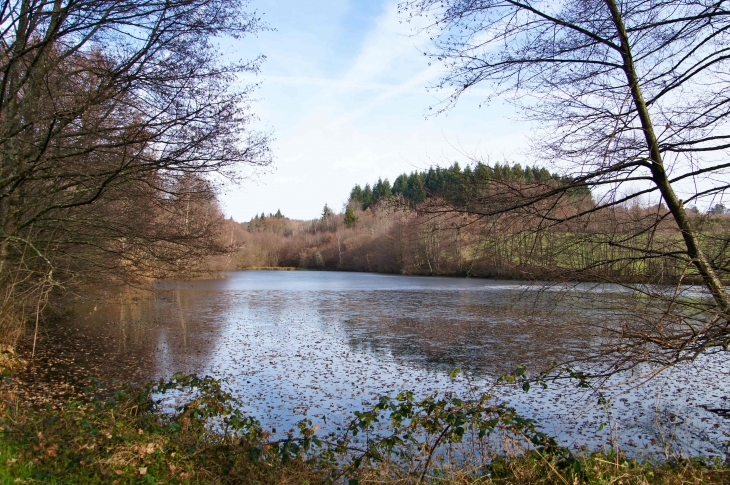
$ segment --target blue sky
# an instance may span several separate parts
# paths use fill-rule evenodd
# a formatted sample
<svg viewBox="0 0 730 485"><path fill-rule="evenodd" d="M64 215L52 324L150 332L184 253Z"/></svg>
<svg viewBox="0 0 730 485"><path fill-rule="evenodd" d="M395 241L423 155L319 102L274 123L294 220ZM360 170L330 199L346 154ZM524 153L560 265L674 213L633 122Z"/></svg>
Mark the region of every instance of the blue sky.
<svg viewBox="0 0 730 485"><path fill-rule="evenodd" d="M412 25L400 22L394 1L337 1L309 0L268 2L253 0L251 6L261 12L267 23L276 30L259 34L230 47L232 52L249 58L261 52L267 59L255 80L262 83L254 108L260 119L260 127L272 131L274 163L268 170L247 171L248 178L242 183L225 187L222 199L224 212L238 221L245 221L262 212L275 212L279 209L288 217L306 219L318 217L325 203L337 211L341 211L354 184L372 183L380 177L393 179L401 173L459 161L463 165L471 155L495 161L511 160L524 162L527 126L511 119L513 109L498 102L479 108L486 92L477 90L462 98L458 106L445 115L427 117L429 107L445 97L445 93L427 92L426 88L439 78L439 67L429 65L421 52L429 46L427 36L415 35Z"/></svg>

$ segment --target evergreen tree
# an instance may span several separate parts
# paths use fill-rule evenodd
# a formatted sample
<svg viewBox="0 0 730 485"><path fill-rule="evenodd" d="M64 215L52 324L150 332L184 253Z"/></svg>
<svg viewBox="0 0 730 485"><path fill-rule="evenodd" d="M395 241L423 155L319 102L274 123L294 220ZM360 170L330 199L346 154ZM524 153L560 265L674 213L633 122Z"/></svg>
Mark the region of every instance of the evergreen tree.
<svg viewBox="0 0 730 485"><path fill-rule="evenodd" d="M285 217L283 215L280 210L280 209L277 209L277 213L273 216L280 219Z"/></svg>
<svg viewBox="0 0 730 485"><path fill-rule="evenodd" d="M717 215L725 214L726 213L726 209L723 203L717 203L708 211L710 214Z"/></svg>
<svg viewBox="0 0 730 485"><path fill-rule="evenodd" d="M467 166L462 170L457 161L449 168L432 167L427 171L399 175L392 187L388 180L379 179L372 189L368 183L363 189L360 185L355 185L350 194L350 202L356 203L364 210L381 199L394 195L401 196L413 207L430 197L441 197L454 200L476 193L491 183L498 182L534 183L539 182L552 182L559 186L572 183L570 177L563 177L544 168L507 164L490 166L479 162L473 167ZM567 193L572 196L591 196L588 187L582 186L570 189Z"/></svg>
<svg viewBox="0 0 730 485"><path fill-rule="evenodd" d="M364 210L368 208L373 202L373 193L371 188L369 184L366 184L364 190L363 188L362 197L362 209Z"/></svg>
<svg viewBox="0 0 730 485"><path fill-rule="evenodd" d="M360 219L355 215L352 205L348 204L345 210L344 218L344 222L347 227L354 227Z"/></svg>
<svg viewBox="0 0 730 485"><path fill-rule="evenodd" d="M362 206L364 202L364 198L363 191L359 184L355 185L350 194L350 201L356 202Z"/></svg>
<svg viewBox="0 0 730 485"><path fill-rule="evenodd" d="M408 174L402 174L397 177L393 185L392 190L393 195L403 195L406 193L408 185Z"/></svg>
<svg viewBox="0 0 730 485"><path fill-rule="evenodd" d="M321 219L322 221L326 221L334 215L333 211L328 207L328 204L325 204L322 214Z"/></svg>
<svg viewBox="0 0 730 485"><path fill-rule="evenodd" d="M427 195L424 182L424 176L415 172L408 177L405 195L406 199L410 201L412 205L416 205L422 202L426 199Z"/></svg>
<svg viewBox="0 0 730 485"><path fill-rule="evenodd" d="M474 177L476 181L482 181L490 179L494 176L494 169L491 167L480 162L477 165L474 170Z"/></svg>
<svg viewBox="0 0 730 485"><path fill-rule="evenodd" d="M464 176L458 163L456 161L453 166L443 172L443 175L440 188L440 195L449 196L460 196L464 190L463 182L464 180Z"/></svg>
<svg viewBox="0 0 730 485"><path fill-rule="evenodd" d="M373 188L373 203L374 203L382 199L390 197L392 195L392 191L388 179L382 180L380 178Z"/></svg>

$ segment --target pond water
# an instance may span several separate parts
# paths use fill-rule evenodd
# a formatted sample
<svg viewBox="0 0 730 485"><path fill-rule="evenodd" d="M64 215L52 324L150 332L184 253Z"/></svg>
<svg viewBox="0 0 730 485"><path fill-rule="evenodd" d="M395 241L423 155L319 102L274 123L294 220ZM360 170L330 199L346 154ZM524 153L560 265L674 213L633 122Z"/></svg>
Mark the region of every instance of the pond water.
<svg viewBox="0 0 730 485"><path fill-rule="evenodd" d="M222 279L162 282L151 292L121 294L116 302L86 302L76 306L74 317L43 326L37 338L37 358L24 379L75 391L79 380L89 375L135 381L169 378L175 371L222 378L247 411L281 434L305 416L328 431L342 425L353 412L374 404L379 396L409 389L422 396L436 391L465 394L470 386L491 389L497 377L524 363L529 369L540 369L550 362L583 357L598 345L595 326L579 322L611 318L612 306L605 303L626 290L607 286L584 284L566 288L507 281L326 272L249 271L228 273ZM728 408L730 366L722 356L710 356L667 372L643 385L615 380L603 391L610 403L599 405L596 393L567 383L525 392L505 385L492 389L497 399L507 400L524 415L537 419L546 431L572 446L596 449L613 444L630 453L725 456L724 443L730 440L730 421L704 408ZM447 376L454 367L464 371L456 380ZM572 296L568 299L549 298L550 294ZM29 347L33 336L29 333L24 346Z"/></svg>

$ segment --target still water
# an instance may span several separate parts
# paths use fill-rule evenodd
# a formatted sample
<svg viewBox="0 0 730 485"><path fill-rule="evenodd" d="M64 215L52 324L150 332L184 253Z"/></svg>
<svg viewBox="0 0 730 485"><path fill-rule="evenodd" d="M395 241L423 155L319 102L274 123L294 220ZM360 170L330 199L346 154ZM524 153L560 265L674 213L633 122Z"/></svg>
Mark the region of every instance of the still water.
<svg viewBox="0 0 730 485"><path fill-rule="evenodd" d="M410 389L421 395L436 392L467 393L468 387L492 388L497 378L522 363L532 369L586 355L599 341L595 326L579 323L611 318L612 309L604 303L625 290L588 284L564 288L505 281L327 272L251 271L227 273L222 279L161 282L153 292L120 295L117 302L87 302L78 305L73 318L44 326L38 337L36 364L26 378L72 390L86 375L140 381L170 377L175 371L222 378L248 411L268 427L283 433L305 416L327 431L345 423L352 411L365 409L382 395ZM730 439L730 421L704 408L728 408L730 364L716 355L665 373L646 384L614 382L602 391L610 403L599 405L596 392L565 383L527 392L501 385L492 390L497 399L510 401L522 414L537 419L547 431L571 446L595 449L613 444L632 454L725 455L724 443ZM454 367L464 372L457 380L447 376ZM566 296L558 305L550 294Z"/></svg>

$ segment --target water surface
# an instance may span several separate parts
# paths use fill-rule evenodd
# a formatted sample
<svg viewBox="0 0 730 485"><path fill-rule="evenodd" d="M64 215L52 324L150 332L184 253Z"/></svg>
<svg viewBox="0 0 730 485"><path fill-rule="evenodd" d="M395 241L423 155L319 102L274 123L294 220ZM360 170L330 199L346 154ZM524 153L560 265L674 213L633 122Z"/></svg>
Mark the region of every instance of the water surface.
<svg viewBox="0 0 730 485"><path fill-rule="evenodd" d="M330 431L343 424L351 413L375 402L378 396L408 389L422 395L436 391L466 393L470 384L490 389L497 377L521 364L538 370L550 362L579 358L592 351L601 339L594 325L579 323L610 319L616 297L627 290L604 285L555 286L477 279L397 276L356 273L255 271L228 273L224 279L161 282L152 293L121 294L116 302L86 302L77 306L74 318L43 327L38 342L39 361L32 371L37 381L69 382L70 390L76 376L91 375L137 381L166 378L178 371L222 378L247 410L276 432L286 431L305 415ZM656 378L646 386L616 385L604 391L611 404L601 406L594 391L558 385L526 394L514 388L495 388L497 399L507 399L525 415L538 419L546 430L571 445L597 448L612 443L630 452L661 453L671 442L676 453L718 455L724 452L723 443L729 439L727 420L703 408L728 408L728 365L723 358L709 357ZM452 381L447 375L454 367L464 370L464 377Z"/></svg>

